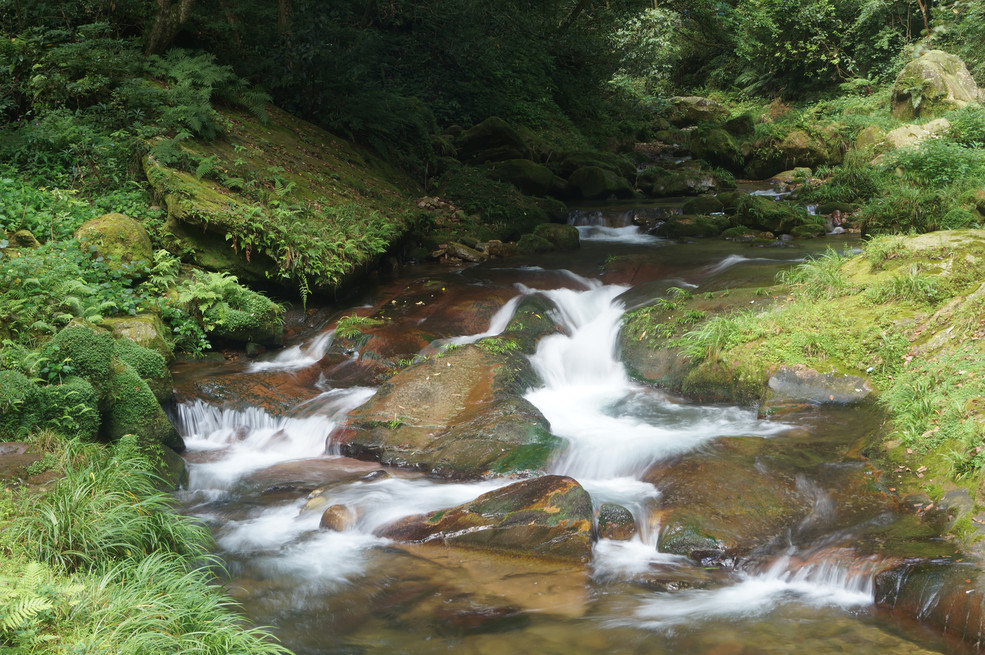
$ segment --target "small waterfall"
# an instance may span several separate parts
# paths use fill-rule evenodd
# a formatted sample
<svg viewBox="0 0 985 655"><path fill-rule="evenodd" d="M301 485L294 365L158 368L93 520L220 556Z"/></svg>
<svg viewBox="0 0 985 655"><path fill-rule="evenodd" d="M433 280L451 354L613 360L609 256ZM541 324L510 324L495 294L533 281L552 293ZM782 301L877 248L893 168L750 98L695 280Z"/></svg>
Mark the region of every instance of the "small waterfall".
<svg viewBox="0 0 985 655"><path fill-rule="evenodd" d="M577 227L581 240L602 242L632 244L656 244L662 240L642 232L638 224L640 220L640 209L635 209L619 211L611 210L606 211L596 210L574 209L569 214L568 223ZM660 208L657 212L661 217L673 213L679 213L679 209L671 210Z"/></svg>
<svg viewBox="0 0 985 655"><path fill-rule="evenodd" d="M635 612L634 624L665 632L686 626L693 627L701 622L712 622L765 615L794 601L811 606L853 609L871 606L875 601L873 576L881 562L876 558L870 558L848 565L836 559L822 559L805 562L787 554L773 562L764 572L756 574L741 573L737 584L720 588L657 594L640 605Z"/></svg>
<svg viewBox="0 0 985 655"><path fill-rule="evenodd" d="M191 468L190 487L194 489L213 488L225 489L245 474L284 461L325 455L326 440L342 416L367 400L376 390L366 388L351 388L328 391L305 403L312 415L304 417L275 417L256 407L241 410L215 407L199 400L177 406L177 427L190 451L225 451L221 457L200 463Z"/></svg>
<svg viewBox="0 0 985 655"><path fill-rule="evenodd" d="M530 360L546 386L527 393L526 398L540 410L550 422L553 433L567 440L567 448L553 465L553 472L574 477L590 490L618 486L625 479L635 481L658 460L689 450L710 439L723 436L770 435L786 429L782 424L759 421L754 412L737 408L705 407L673 403L660 393L630 381L616 353L624 308L618 298L627 288L584 279L585 290L558 289L542 292L558 306L557 320L567 332L542 339ZM637 487L628 500L635 503L640 497Z"/></svg>
<svg viewBox="0 0 985 655"><path fill-rule="evenodd" d="M335 330L329 330L318 335L306 344L299 344L283 350L272 359L268 361L260 361L252 363L246 372L281 371L297 370L308 367L318 363L326 354L334 341Z"/></svg>

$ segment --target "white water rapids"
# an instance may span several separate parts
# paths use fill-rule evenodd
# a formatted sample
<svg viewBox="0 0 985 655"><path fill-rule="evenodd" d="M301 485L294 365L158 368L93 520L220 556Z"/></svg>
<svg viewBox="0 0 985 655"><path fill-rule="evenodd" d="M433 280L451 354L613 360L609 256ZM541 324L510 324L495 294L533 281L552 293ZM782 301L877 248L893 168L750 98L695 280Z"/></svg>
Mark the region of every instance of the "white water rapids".
<svg viewBox="0 0 985 655"><path fill-rule="evenodd" d="M636 516L639 537L629 542L601 541L597 544L591 571L596 580L629 579L660 567L693 566L683 558L658 552L659 523L652 517L660 490L642 477L658 461L687 453L718 437L769 437L789 429L783 423L759 420L751 409L677 403L655 389L631 381L616 354L624 307L619 297L628 289L567 273L572 288L541 290L526 287L496 315L487 331L445 343L467 343L502 332L523 296L540 292L555 304L555 319L564 332L542 339L531 361L544 384L525 396L549 420L552 432L567 443L552 463L550 472L574 477L589 491L595 503L612 502L625 506ZM347 505L359 516L353 527L341 532L318 530L320 512L302 512L305 498L273 505L259 504L233 517L222 513L222 503L234 498L238 484L254 473L277 463L337 457L324 449L326 437L346 414L367 400L375 391L367 388L331 389L309 402L303 417L272 417L259 409L227 410L196 402L179 407L179 427L193 456L189 494L192 511L214 522L219 546L228 554L249 559L270 578L293 580L296 588L323 594L346 587L366 572L370 553L387 542L372 535L379 527L406 516L455 506L513 481L503 478L467 483L449 483L401 473L389 478L347 481L325 492L327 503ZM769 613L779 604L793 599L811 605L855 608L873 603L870 577L822 567L791 569L785 556L761 573L738 575L733 584L709 589L653 594L639 603L631 623L660 631L734 615L748 616ZM293 370L317 363L331 342L330 331L250 370Z"/></svg>

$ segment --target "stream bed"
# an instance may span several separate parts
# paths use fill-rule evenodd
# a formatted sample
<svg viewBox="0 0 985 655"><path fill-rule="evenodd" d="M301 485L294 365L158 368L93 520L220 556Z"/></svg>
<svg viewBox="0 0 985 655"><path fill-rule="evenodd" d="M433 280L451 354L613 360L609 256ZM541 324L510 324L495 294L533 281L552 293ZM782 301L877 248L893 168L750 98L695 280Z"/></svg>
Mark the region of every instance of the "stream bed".
<svg viewBox="0 0 985 655"><path fill-rule="evenodd" d="M817 407L763 420L752 407L698 404L630 379L617 353L623 314L676 286L697 293L770 283L776 273L828 248L851 249L856 244L848 236L809 241L785 248L759 248L719 241L676 243L641 234L633 224L634 211L664 211L664 207L621 207L573 212L583 239L580 251L488 262L463 268L423 265L369 287L349 306L312 314L314 323L284 350L255 359L180 365L174 370L180 398L175 421L188 446L189 487L180 494L186 511L210 525L229 571L228 585L254 623L268 625L295 654L476 653L621 653L731 655L759 653L975 653L973 646L921 620L939 609L943 580L966 575L952 548L908 506L883 491L876 472L860 454L878 433L882 420L874 408ZM561 444L544 473L574 477L590 494L595 507L611 502L631 511L635 528L630 539L599 538L586 564L517 557L427 543L401 544L377 535L381 528L404 517L454 507L517 481L513 476L456 481L341 456L330 438L348 414L371 398L379 387L363 349L333 350L335 319L346 313L391 310L388 325L372 338L411 359L502 332L521 299L534 295L549 301L558 331L541 339L529 360L540 382L523 397L545 416ZM711 526L731 542L748 545L733 556L683 557L660 548L692 525ZM313 491L328 505L345 506L354 518L341 531L319 528L321 511L310 511ZM919 589L906 588L922 575Z"/></svg>

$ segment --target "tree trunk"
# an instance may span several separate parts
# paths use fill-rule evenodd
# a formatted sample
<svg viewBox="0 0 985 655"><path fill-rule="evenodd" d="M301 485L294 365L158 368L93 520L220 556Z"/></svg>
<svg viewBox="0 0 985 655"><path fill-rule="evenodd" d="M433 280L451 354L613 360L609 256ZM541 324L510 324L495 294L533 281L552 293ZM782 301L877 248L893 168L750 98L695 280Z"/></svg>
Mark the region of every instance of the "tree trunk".
<svg viewBox="0 0 985 655"><path fill-rule="evenodd" d="M291 34L292 30L294 10L293 5L293 0L278 0L278 34L283 37Z"/></svg>
<svg viewBox="0 0 985 655"><path fill-rule="evenodd" d="M147 36L145 47L146 54L161 54L170 45L190 16L195 0L155 0L158 8L154 22Z"/></svg>

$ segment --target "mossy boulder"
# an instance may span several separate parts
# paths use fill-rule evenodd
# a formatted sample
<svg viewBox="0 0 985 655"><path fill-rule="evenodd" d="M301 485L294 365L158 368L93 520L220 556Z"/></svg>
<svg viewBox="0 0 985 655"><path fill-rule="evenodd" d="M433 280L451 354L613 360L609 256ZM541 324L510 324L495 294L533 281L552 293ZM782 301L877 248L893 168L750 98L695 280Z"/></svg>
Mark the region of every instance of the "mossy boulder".
<svg viewBox="0 0 985 655"><path fill-rule="evenodd" d="M532 233L522 235L516 245L516 252L523 254L531 254L549 252L555 250L555 245L545 237Z"/></svg>
<svg viewBox="0 0 985 655"><path fill-rule="evenodd" d="M901 71L894 84L891 101L892 115L901 120L911 120L918 118L936 117L948 111L978 102L978 87L963 61L958 57L940 50L931 50L906 65Z"/></svg>
<svg viewBox="0 0 985 655"><path fill-rule="evenodd" d="M671 107L667 117L672 124L679 126L695 125L705 122L718 122L728 117L728 109L723 105L712 99L694 96L688 97L675 97L671 99Z"/></svg>
<svg viewBox="0 0 985 655"><path fill-rule="evenodd" d="M741 171L744 164L744 157L738 146L729 133L722 128L714 128L710 130L697 132L692 135L689 146L695 157L734 172Z"/></svg>
<svg viewBox="0 0 985 655"><path fill-rule="evenodd" d="M566 178L580 168L588 166L594 166L608 170L625 178L630 179L636 175L636 165L624 156L616 153L600 151L578 151L563 155L555 166L558 175Z"/></svg>
<svg viewBox="0 0 985 655"><path fill-rule="evenodd" d="M697 562L715 564L732 557L741 556L783 535L810 511L813 499L799 489L795 477L782 467L772 467L761 460L764 454L769 455L763 439L721 439L699 453L679 461L656 466L644 479L660 483L661 528L659 543L660 551L686 556Z"/></svg>
<svg viewBox="0 0 985 655"><path fill-rule="evenodd" d="M115 339L125 338L140 346L158 352L164 359L166 364L173 363L175 356L166 336L168 332L160 316L156 314L139 314L134 316L111 317L103 319L100 326L109 330Z"/></svg>
<svg viewBox="0 0 985 655"><path fill-rule="evenodd" d="M596 166L585 166L574 171L568 179L568 188L572 197L585 200L598 200L612 198L632 198L635 194L633 187L626 179L619 175L603 168Z"/></svg>
<svg viewBox="0 0 985 655"><path fill-rule="evenodd" d="M67 373L84 378L94 385L101 393L104 385L110 374L114 348L113 340L108 332L96 330L86 326L79 325L64 328L42 347L41 354L53 365L60 366Z"/></svg>
<svg viewBox="0 0 985 655"><path fill-rule="evenodd" d="M748 196L741 202L733 219L733 223L761 231L767 231L775 234L788 233L795 227L814 222L803 207L795 204L781 201L775 201L767 197L759 196Z"/></svg>
<svg viewBox="0 0 985 655"><path fill-rule="evenodd" d="M594 539L592 532L592 503L589 495L573 478L551 475L518 482L485 494L468 503L449 509L405 518L380 530L380 536L404 542L421 542L506 553L512 555L588 563Z"/></svg>
<svg viewBox="0 0 985 655"><path fill-rule="evenodd" d="M882 142L885 138L885 131L877 125L869 125L861 130L856 136L854 145L858 149L874 147Z"/></svg>
<svg viewBox="0 0 985 655"><path fill-rule="evenodd" d="M813 167L827 163L830 157L827 145L818 137L810 134L803 130L791 130L778 144L779 154L786 167Z"/></svg>
<svg viewBox="0 0 985 655"><path fill-rule="evenodd" d="M102 434L108 440L115 441L127 434L135 434L142 440L167 446L176 450L184 450L184 442L166 415L151 389L132 366L119 360L114 360L112 373L107 384L107 388L111 403L104 415Z"/></svg>
<svg viewBox="0 0 985 655"><path fill-rule="evenodd" d="M947 132L951 126L950 122L944 118L939 118L920 125L912 124L902 126L891 131L885 135L885 142L890 148L897 149L915 146L928 139L939 136Z"/></svg>
<svg viewBox="0 0 985 655"><path fill-rule="evenodd" d="M705 194L685 201L682 207L682 214L702 214L706 215L723 211L724 207L723 203L716 197L709 194Z"/></svg>
<svg viewBox="0 0 985 655"><path fill-rule="evenodd" d="M493 178L513 184L524 194L536 196L551 194L557 195L563 194L565 187L564 180L556 176L549 168L528 159L510 159L494 163L490 167L490 174Z"/></svg>
<svg viewBox="0 0 985 655"><path fill-rule="evenodd" d="M532 234L547 240L558 250L570 250L577 249L580 244L580 237L577 228L571 225L552 223L538 225Z"/></svg>
<svg viewBox="0 0 985 655"><path fill-rule="evenodd" d="M119 213L110 213L86 221L76 231L74 236L84 248L90 249L95 255L103 258L111 269L119 269L126 266L149 265L153 260L153 252L150 238L145 228L139 221Z"/></svg>
<svg viewBox="0 0 985 655"><path fill-rule="evenodd" d="M529 158L529 149L517 131L504 120L495 116L487 119L460 134L455 143L460 158L464 161L486 162Z"/></svg>
<svg viewBox="0 0 985 655"><path fill-rule="evenodd" d="M39 397L39 387L22 373L18 371L2 370L0 374L0 441L12 441L23 437L41 422L43 415L43 407Z"/></svg>
<svg viewBox="0 0 985 655"><path fill-rule="evenodd" d="M30 230L22 229L14 232L10 237L10 242L13 247L26 248L36 248L41 245L35 236Z"/></svg>
<svg viewBox="0 0 985 655"><path fill-rule="evenodd" d="M212 287L206 278L198 278L221 296L221 301L210 304L202 313L202 317L210 328L210 336L222 340L243 343L280 344L283 334L283 309L269 298L244 286L230 282L224 282Z"/></svg>
<svg viewBox="0 0 985 655"><path fill-rule="evenodd" d="M158 402L165 403L171 400L173 393L173 380L164 357L156 351L141 346L126 337L114 340L114 355L121 361L131 366L149 386Z"/></svg>
<svg viewBox="0 0 985 655"><path fill-rule="evenodd" d="M664 167L660 166L647 169L638 175L638 183L640 187L648 196L657 197L693 196L716 190L719 184L715 174L702 168L698 162L688 162L684 165L672 167Z"/></svg>
<svg viewBox="0 0 985 655"><path fill-rule="evenodd" d="M678 215L668 217L664 222L653 230L656 235L674 238L696 237L700 238L718 236L731 225L730 219L723 215L716 216L702 215Z"/></svg>
<svg viewBox="0 0 985 655"><path fill-rule="evenodd" d="M749 114L740 114L729 119L722 124L722 129L726 130L732 136L741 138L748 137L754 134L755 128L755 122L753 117Z"/></svg>
<svg viewBox="0 0 985 655"><path fill-rule="evenodd" d="M383 384L369 401L349 414L344 424L329 437L330 444L339 444L343 454L393 465L418 469L453 478L476 478L490 473L541 469L558 444L557 438L550 435L548 422L521 394L536 383L536 377L520 345L504 335L452 350L402 370Z"/></svg>

